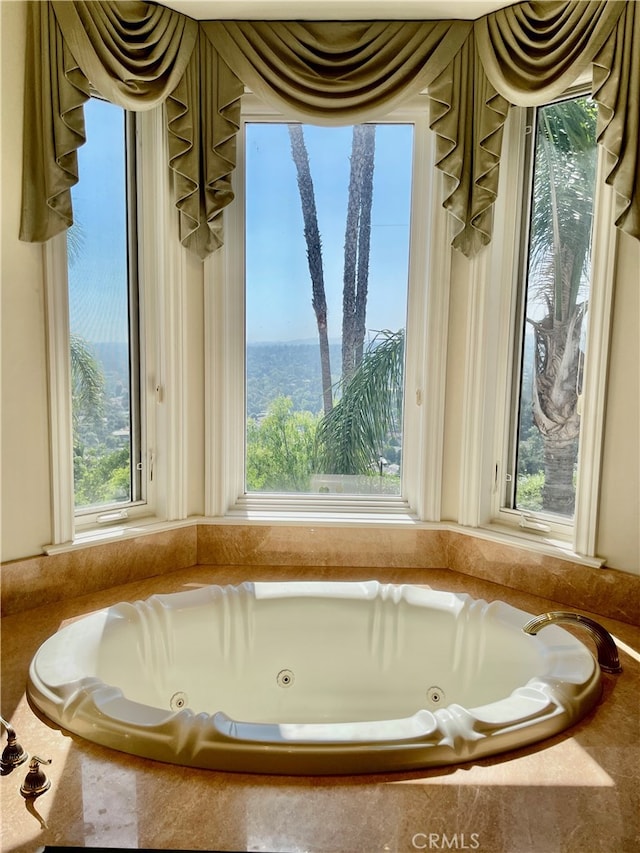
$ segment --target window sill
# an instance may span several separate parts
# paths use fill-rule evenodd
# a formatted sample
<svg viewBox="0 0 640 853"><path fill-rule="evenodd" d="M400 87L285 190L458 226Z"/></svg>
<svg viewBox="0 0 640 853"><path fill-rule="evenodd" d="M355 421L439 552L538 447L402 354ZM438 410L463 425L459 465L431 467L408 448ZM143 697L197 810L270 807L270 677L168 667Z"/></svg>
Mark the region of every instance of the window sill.
<svg viewBox="0 0 640 853"><path fill-rule="evenodd" d="M580 554L573 549L572 543L556 537L551 532L530 530L502 523L494 522L475 528L467 528L455 526L451 528L463 533L469 533L477 537L507 545L511 545L527 551L542 554L593 568L602 568L607 558L593 557Z"/></svg>
<svg viewBox="0 0 640 853"><path fill-rule="evenodd" d="M59 544L43 546L43 550L46 555L54 555L79 550L90 547L107 544L116 541L123 541L170 530L191 526L194 522L190 519L167 522L152 516L129 519L119 524L101 525L77 532L73 540Z"/></svg>
<svg viewBox="0 0 640 853"><path fill-rule="evenodd" d="M402 498L369 496L333 496L325 498L312 495L297 495L289 497L280 495L265 495L239 499L227 513L222 521L254 523L333 525L337 526L354 525L385 525L389 524L414 526L421 522Z"/></svg>

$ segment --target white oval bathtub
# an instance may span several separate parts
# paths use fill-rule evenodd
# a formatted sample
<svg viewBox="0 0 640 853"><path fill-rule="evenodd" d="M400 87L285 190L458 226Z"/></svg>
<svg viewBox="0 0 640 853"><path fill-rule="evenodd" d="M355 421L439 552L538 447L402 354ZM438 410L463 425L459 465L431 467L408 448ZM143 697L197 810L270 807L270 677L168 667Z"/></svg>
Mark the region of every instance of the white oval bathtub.
<svg viewBox="0 0 640 853"><path fill-rule="evenodd" d="M67 625L41 645L29 669L28 695L37 708L58 725L90 740L126 752L189 766L264 773L327 774L403 770L462 762L528 744L563 730L590 711L600 697L600 670L589 650L565 630L551 625L538 637L521 631L531 615L505 604L410 585L394 586L373 581L360 583L318 582L251 583L154 596L143 602L117 604Z"/></svg>

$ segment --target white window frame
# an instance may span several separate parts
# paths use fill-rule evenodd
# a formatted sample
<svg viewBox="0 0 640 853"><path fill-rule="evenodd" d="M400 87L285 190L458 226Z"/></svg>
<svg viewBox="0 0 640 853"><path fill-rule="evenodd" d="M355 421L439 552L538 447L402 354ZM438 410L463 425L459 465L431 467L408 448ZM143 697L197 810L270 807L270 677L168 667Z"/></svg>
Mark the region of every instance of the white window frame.
<svg viewBox="0 0 640 853"><path fill-rule="evenodd" d="M112 511L106 507L90 513L75 511L74 497L71 383L69 352L69 307L66 233L51 239L44 245L44 255L50 425L50 446L52 497L52 542L44 547L45 553L53 553L74 545L99 540L101 531L107 536L125 531L127 527L186 518L186 419L187 415L185 346L186 340L186 254L178 239L169 177L164 108L159 107L136 115L137 195L139 237L138 244L138 269L140 293L140 376L143 477L143 500Z"/></svg>
<svg viewBox="0 0 640 853"><path fill-rule="evenodd" d="M543 512L528 512L503 507L503 489L509 441L513 353L516 337L515 323L521 226L527 206L523 197L523 171L525 167L525 139L533 130L527 123L527 109L513 107L506 122L498 199L495 205L494 236L489 248L468 264L471 298L468 320L468 347L466 356L463 419L465 434L460 472L459 523L498 534L504 533L537 550L558 550L589 564L601 566L605 559L596 554L596 541L612 304L617 234L614 223L614 193L603 180L603 151L599 150L592 247L592 272L583 391L583 409L579 449L575 516L565 522Z"/></svg>
<svg viewBox="0 0 640 853"><path fill-rule="evenodd" d="M244 123L251 121L285 122L293 120L267 107L248 92L243 96L242 125L238 134L237 167L233 176L235 200L225 211L225 246L205 261L205 515L213 518L232 517L268 521L313 519L329 522L356 522L366 519L397 522L403 519L436 522L440 521L450 267L449 222L441 204L442 178L435 168L435 139L428 126L427 97L419 96L414 102L385 116L384 121L414 123L414 146L404 409L402 497L332 496L301 495L289 496L244 494L245 374L244 307ZM426 287L428 281L438 282L438 287Z"/></svg>

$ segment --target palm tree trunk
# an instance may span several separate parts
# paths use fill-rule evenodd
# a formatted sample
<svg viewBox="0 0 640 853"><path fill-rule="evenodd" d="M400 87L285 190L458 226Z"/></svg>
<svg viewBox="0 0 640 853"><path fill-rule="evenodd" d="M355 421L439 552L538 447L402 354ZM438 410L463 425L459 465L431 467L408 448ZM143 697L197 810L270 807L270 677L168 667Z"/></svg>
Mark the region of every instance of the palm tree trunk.
<svg viewBox="0 0 640 853"><path fill-rule="evenodd" d="M355 334L353 318L355 313L357 256L358 252L358 225L360 205L361 177L359 173L362 165L361 146L362 138L358 126L354 126L353 131L347 211L345 229L343 284L342 356L342 382L347 382L355 370Z"/></svg>
<svg viewBox="0 0 640 853"><path fill-rule="evenodd" d="M304 225L304 233L307 246L307 257L312 286L312 304L316 319L319 340L324 414L328 414L333 407L332 392L332 385L328 336L327 307L323 271L322 247L318 224L314 190L302 125L289 123L288 127L293 158L296 168Z"/></svg>
<svg viewBox="0 0 640 853"><path fill-rule="evenodd" d="M577 452L577 439L573 441L558 442L546 437L544 441L544 457L545 479L542 494L543 510L569 517L573 516L575 508L575 493L573 481Z"/></svg>
<svg viewBox="0 0 640 853"><path fill-rule="evenodd" d="M577 454L577 445L580 429L580 418L577 407L577 390L579 383L579 349L580 333L585 305L577 305L568 323L554 322L549 315L544 323L533 323L536 341L533 398L533 418L543 440L545 481L542 496L542 504L545 511L571 516L574 510L575 496L573 477Z"/></svg>
<svg viewBox="0 0 640 853"><path fill-rule="evenodd" d="M362 361L366 328L366 313L368 293L368 283L370 252L371 224L375 146L375 125L362 125L363 147L362 184L360 198L360 216L358 236L358 259L354 324L355 342L355 366L358 367Z"/></svg>
<svg viewBox="0 0 640 853"><path fill-rule="evenodd" d="M344 251L342 343L342 382L348 381L361 361L365 334L368 287L371 217L375 144L375 125L356 125L353 129L353 136Z"/></svg>

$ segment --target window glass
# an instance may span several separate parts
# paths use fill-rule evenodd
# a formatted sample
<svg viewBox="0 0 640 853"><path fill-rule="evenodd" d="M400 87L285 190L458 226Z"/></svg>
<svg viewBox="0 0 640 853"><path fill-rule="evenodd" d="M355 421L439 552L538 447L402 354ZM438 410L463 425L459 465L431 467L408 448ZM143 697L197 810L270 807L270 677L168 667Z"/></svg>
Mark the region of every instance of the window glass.
<svg viewBox="0 0 640 853"><path fill-rule="evenodd" d="M412 124L371 124L340 128L257 121L246 123L245 273L246 290L246 492L401 494L404 331L406 327L413 130Z"/></svg>
<svg viewBox="0 0 640 853"><path fill-rule="evenodd" d="M523 282L518 376L519 382L515 392L513 458L509 503L513 508L528 512L545 512L571 519L575 510L576 474L581 416L581 398L589 305L593 208L597 162L596 143L596 105L587 97L575 97L537 109L533 147L533 170L526 251L526 272Z"/></svg>
<svg viewBox="0 0 640 853"><path fill-rule="evenodd" d="M74 492L76 509L131 502L140 497L137 385L133 375L137 369L137 289L134 251L130 251L128 234L133 230L130 220L135 206L128 202L129 170L126 126L128 120L123 109L93 97L85 106L86 142L79 150L80 181L72 190L74 224L68 233L68 261L74 466Z"/></svg>

